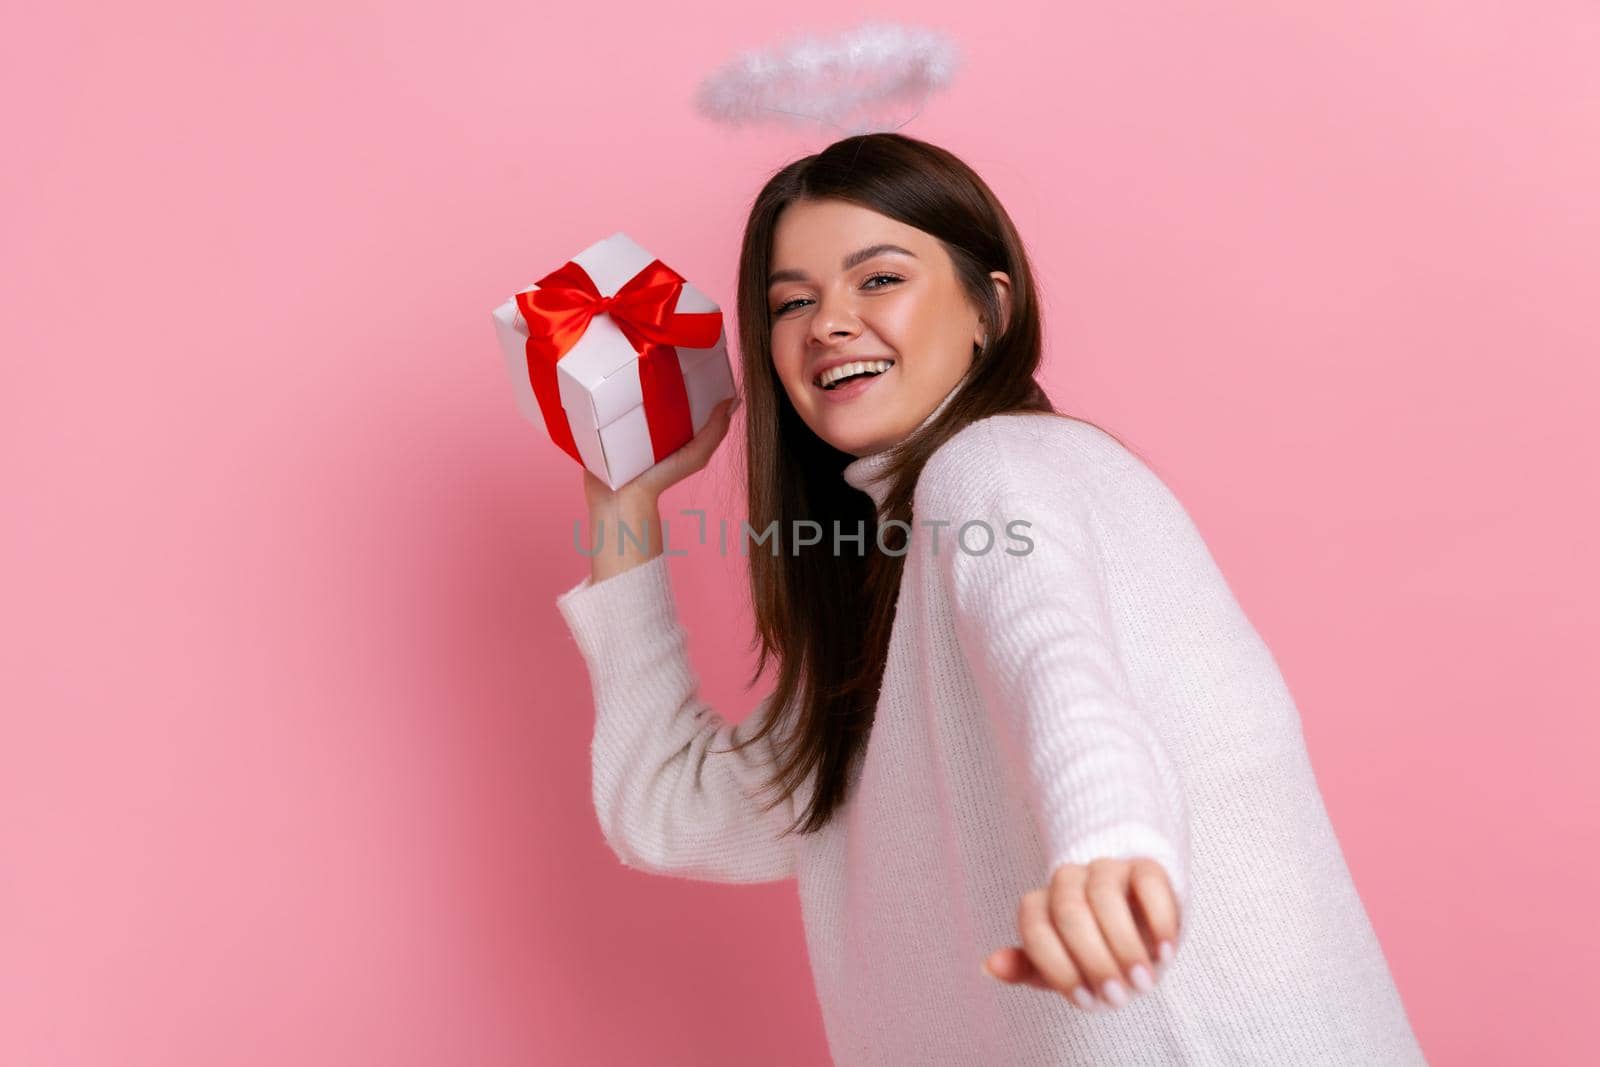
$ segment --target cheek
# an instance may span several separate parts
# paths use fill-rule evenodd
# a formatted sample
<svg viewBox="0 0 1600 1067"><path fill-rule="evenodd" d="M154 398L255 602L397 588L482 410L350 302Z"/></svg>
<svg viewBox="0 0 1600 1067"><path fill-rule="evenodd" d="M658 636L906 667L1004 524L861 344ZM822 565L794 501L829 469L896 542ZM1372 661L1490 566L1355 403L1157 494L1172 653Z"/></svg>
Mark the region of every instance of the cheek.
<svg viewBox="0 0 1600 1067"><path fill-rule="evenodd" d="M875 308L871 320L874 331L882 341L898 349L915 350L917 341L926 335L929 325L928 320L931 310L926 301L913 294L905 294L901 299L883 301Z"/></svg>
<svg viewBox="0 0 1600 1067"><path fill-rule="evenodd" d="M915 289L895 294L896 299L884 300L879 319L883 330L896 338L903 338L913 344L912 352L932 351L931 346L949 347L949 340L961 330L960 293L933 286L920 286Z"/></svg>
<svg viewBox="0 0 1600 1067"><path fill-rule="evenodd" d="M950 314L947 305L924 294L908 295L908 299L885 303L874 317L873 326L880 339L901 354L907 373L918 376L928 371L941 369L960 353L961 323L958 317Z"/></svg>
<svg viewBox="0 0 1600 1067"><path fill-rule="evenodd" d="M784 331L780 330L774 334L771 343L771 356L774 368L781 381L793 383L804 368L804 355L802 349L790 340L782 336Z"/></svg>

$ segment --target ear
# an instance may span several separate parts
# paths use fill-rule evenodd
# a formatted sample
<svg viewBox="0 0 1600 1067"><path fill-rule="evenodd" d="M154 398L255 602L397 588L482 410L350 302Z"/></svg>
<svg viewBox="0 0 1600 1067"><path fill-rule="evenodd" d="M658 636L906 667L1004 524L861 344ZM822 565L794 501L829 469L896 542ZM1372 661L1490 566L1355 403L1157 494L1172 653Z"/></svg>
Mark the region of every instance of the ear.
<svg viewBox="0 0 1600 1067"><path fill-rule="evenodd" d="M996 290L1001 309L1001 323L996 333L1003 333L1008 325L1011 312L1011 282L1009 277L1004 271L992 271L990 275Z"/></svg>

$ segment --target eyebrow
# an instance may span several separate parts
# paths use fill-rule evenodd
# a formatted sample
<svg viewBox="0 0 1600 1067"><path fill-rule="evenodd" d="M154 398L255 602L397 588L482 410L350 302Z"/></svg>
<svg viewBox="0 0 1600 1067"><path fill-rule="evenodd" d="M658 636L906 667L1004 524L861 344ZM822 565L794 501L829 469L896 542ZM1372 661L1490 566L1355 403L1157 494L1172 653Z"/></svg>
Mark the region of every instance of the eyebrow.
<svg viewBox="0 0 1600 1067"><path fill-rule="evenodd" d="M891 243L878 243L852 252L845 256L841 263L841 269L846 271L879 254L894 253L916 258L915 254L904 248ZM807 278L803 271L792 269L774 271L769 277L768 282L769 287L784 281L803 281Z"/></svg>

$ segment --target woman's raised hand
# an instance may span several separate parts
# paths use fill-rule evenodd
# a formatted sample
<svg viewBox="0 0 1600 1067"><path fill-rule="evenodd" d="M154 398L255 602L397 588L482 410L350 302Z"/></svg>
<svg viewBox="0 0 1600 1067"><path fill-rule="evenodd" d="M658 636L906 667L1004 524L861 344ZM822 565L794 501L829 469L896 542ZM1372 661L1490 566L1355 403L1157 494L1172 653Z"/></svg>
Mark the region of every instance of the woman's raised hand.
<svg viewBox="0 0 1600 1067"><path fill-rule="evenodd" d="M626 495L656 499L668 488L704 467L727 433L733 414L743 399L736 396L720 402L714 409L711 416L692 439L629 482L614 491L588 469L584 468L584 481L586 498L592 509L596 504L608 503L614 495Z"/></svg>
<svg viewBox="0 0 1600 1067"><path fill-rule="evenodd" d="M663 526L659 511L659 497L665 489L704 467L728 431L732 413L741 401L737 397L721 402L691 440L615 491L585 467L583 471L585 495L589 512L591 537L597 544L591 558L591 581L598 583L648 561L664 553Z"/></svg>
<svg viewBox="0 0 1600 1067"><path fill-rule="evenodd" d="M1005 947L988 956L983 969L998 980L1067 994L1083 1010L1098 1010L1103 1004L1118 1008L1127 1003L1130 985L1135 992L1149 992L1171 960L1179 929L1178 904L1163 866L1153 859L1142 857L1127 860L1103 858L1086 865L1064 864L1054 871L1049 886L1024 895L1017 918L1022 947Z"/></svg>

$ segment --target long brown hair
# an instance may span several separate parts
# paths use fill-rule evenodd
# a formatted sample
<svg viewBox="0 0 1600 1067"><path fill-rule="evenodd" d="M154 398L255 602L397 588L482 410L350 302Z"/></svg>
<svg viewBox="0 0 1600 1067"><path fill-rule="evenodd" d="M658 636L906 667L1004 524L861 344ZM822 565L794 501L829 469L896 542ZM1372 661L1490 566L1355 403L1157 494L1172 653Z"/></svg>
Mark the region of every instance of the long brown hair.
<svg viewBox="0 0 1600 1067"><path fill-rule="evenodd" d="M864 750L880 690L903 567L915 485L924 464L940 445L973 421L1006 412L1041 412L1062 417L1034 378L1041 361L1041 322L1036 284L1023 242L997 197L971 168L944 148L897 133L871 133L844 138L777 171L759 192L750 211L742 241L737 288L738 331L742 357L749 527L758 537L772 529L773 537L747 547L759 658L750 685L772 659L780 666L765 723L729 751L741 749L784 725L785 743L773 745L777 768L766 788L779 791L767 810L789 798L808 776L815 775L810 807L787 832L821 830L844 801L853 765ZM959 282L982 315L986 343L940 416L894 448L886 466L889 489L881 517L870 497L843 481L842 471L855 457L816 436L796 413L773 367L767 285L774 231L783 209L797 200L849 201L937 237L951 258ZM861 555L833 551L833 532L866 531ZM1004 270L1011 279L1011 308L1002 325L1002 308L988 272ZM826 533L817 544L802 544L789 537L803 519L819 524ZM888 526L879 550L877 525L898 519L908 526Z"/></svg>

